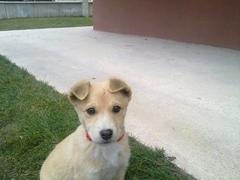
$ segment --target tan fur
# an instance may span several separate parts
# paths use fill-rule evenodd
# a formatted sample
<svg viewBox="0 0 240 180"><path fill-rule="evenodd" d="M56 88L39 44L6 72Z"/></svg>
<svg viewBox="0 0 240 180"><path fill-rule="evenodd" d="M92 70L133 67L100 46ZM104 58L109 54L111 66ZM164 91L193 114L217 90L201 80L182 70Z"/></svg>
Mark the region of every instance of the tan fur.
<svg viewBox="0 0 240 180"><path fill-rule="evenodd" d="M42 166L40 174L40 179L43 180L123 180L127 168L130 155L130 149L128 143L128 137L125 131L124 124L124 120L128 104L131 98L131 90L127 84L121 80L113 78L107 81L92 84L87 81L81 81L75 84L71 89L69 94L69 98L74 107L77 112L82 125L79 126L76 131L71 134L58 144L45 161ZM106 144L101 144L102 140L98 133L104 127L113 129L113 135L110 143ZM96 107L96 114L90 115L85 111L90 107ZM118 113L113 113L112 108L116 105L121 106L121 111ZM88 132L92 140L90 142L86 137L86 132ZM118 143L118 139L124 134L123 138Z"/></svg>

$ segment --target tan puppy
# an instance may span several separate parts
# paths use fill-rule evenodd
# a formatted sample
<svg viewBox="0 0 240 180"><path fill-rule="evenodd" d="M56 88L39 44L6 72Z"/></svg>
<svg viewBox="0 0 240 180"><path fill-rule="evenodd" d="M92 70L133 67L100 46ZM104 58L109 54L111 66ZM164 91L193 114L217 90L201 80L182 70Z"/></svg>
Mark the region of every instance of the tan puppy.
<svg viewBox="0 0 240 180"><path fill-rule="evenodd" d="M127 168L130 155L130 149L128 143L128 137L125 131L124 124L124 120L128 104L131 98L132 93L128 85L121 80L113 78L107 81L93 84L87 81L80 81L72 87L69 94L69 98L75 109L78 115L82 125L79 126L76 131L71 134L58 144L45 161L42 166L40 174L40 179L43 180L123 180Z"/></svg>

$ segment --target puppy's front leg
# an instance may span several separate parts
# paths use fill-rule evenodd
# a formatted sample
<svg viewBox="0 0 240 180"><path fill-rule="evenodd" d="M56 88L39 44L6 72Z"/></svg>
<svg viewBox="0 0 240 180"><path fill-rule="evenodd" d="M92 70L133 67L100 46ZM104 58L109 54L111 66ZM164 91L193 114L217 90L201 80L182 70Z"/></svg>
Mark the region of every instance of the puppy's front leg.
<svg viewBox="0 0 240 180"><path fill-rule="evenodd" d="M116 172L118 173L114 176L113 180L124 180L125 175L127 167L126 169L126 167L122 167Z"/></svg>

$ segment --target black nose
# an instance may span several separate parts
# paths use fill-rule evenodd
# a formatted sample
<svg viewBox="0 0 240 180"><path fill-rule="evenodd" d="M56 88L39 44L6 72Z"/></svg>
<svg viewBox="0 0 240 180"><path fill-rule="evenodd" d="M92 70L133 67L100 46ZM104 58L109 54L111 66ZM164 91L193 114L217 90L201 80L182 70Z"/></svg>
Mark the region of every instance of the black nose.
<svg viewBox="0 0 240 180"><path fill-rule="evenodd" d="M113 133L113 130L111 129L105 129L107 130L102 130L101 129L100 134L102 138L102 139L107 140L108 140L112 137Z"/></svg>

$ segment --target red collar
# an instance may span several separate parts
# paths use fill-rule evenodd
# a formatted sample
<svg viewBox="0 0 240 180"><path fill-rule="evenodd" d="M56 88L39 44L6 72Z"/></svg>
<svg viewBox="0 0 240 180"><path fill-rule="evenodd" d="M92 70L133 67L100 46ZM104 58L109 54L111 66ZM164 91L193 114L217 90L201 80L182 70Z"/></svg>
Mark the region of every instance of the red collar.
<svg viewBox="0 0 240 180"><path fill-rule="evenodd" d="M92 140L88 132L86 132L86 137L89 141L93 141ZM120 142L123 138L125 134L125 133L121 135L117 140L117 142Z"/></svg>
<svg viewBox="0 0 240 180"><path fill-rule="evenodd" d="M125 133L121 135L117 140L117 142L120 142L123 138L125 134Z"/></svg>
<svg viewBox="0 0 240 180"><path fill-rule="evenodd" d="M87 131L86 133L86 137L89 141L93 141L92 140L89 134L88 133Z"/></svg>

